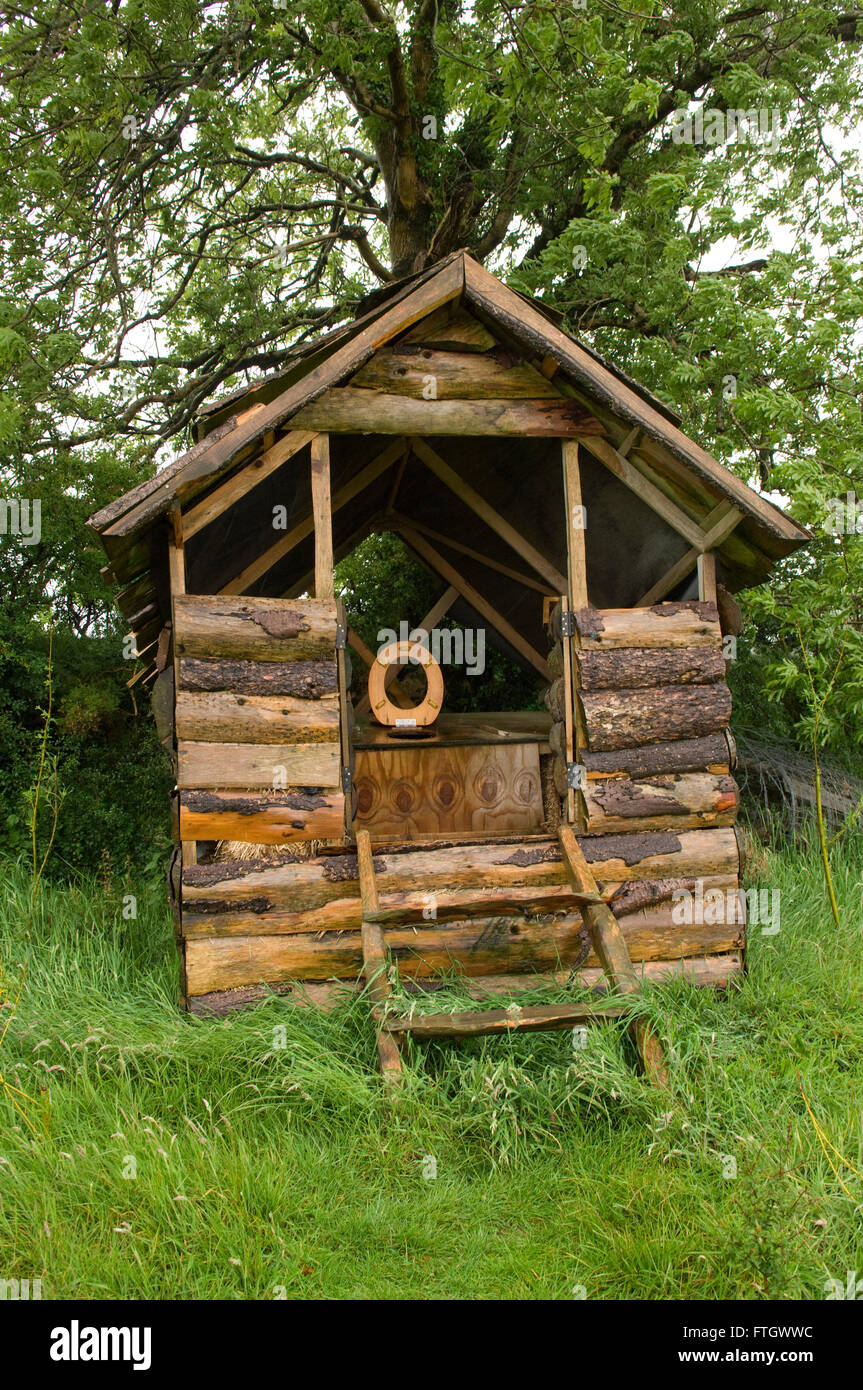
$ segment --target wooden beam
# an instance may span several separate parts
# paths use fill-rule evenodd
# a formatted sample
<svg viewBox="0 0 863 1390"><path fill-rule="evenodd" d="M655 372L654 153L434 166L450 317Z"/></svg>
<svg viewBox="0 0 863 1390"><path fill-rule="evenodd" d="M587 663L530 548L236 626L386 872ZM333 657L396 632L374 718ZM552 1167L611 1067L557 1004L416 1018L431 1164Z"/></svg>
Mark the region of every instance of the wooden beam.
<svg viewBox="0 0 863 1390"><path fill-rule="evenodd" d="M142 528L163 512L180 487L187 493L192 484L199 490L222 472L240 452L266 430L279 426L329 385L359 368L375 350L439 307L461 296L464 286L464 258L456 255L424 278L419 284L397 293L375 317L316 366L268 404L260 406L252 417L234 417L217 437L207 438L147 487L141 506L136 505L146 489L141 488L94 514L89 523L96 530L111 526L112 533L123 534Z"/></svg>
<svg viewBox="0 0 863 1390"><path fill-rule="evenodd" d="M179 655L176 637L177 627L175 610L177 598L186 595L186 572L183 527L183 521L179 505L175 503L169 513L170 524L168 546L169 580L171 606L173 642L174 699L173 722L174 733L176 738L176 708L179 689ZM183 866L197 864L197 843L193 840L181 840L181 853Z"/></svg>
<svg viewBox="0 0 863 1390"><path fill-rule="evenodd" d="M314 513L310 512L278 541L259 556L219 591L225 594L240 594L272 568L314 530ZM333 514L362 491L396 461L405 448L405 440L395 439L353 478L334 493L330 502Z"/></svg>
<svg viewBox="0 0 863 1390"><path fill-rule="evenodd" d="M604 428L588 410L564 397L515 400L429 400L349 387L332 387L315 401L297 413L292 422L295 428L321 430L330 433L357 433L480 436L578 437L605 434Z"/></svg>
<svg viewBox="0 0 863 1390"><path fill-rule="evenodd" d="M233 504L268 477L316 437L312 431L291 431L279 441L241 469L229 479L183 515L183 529L186 541L220 516Z"/></svg>
<svg viewBox="0 0 863 1390"><path fill-rule="evenodd" d="M567 586L565 577L478 493L422 438L411 438L412 449L422 461L466 506L472 510L539 574L544 577L556 593L564 592Z"/></svg>
<svg viewBox="0 0 863 1390"><path fill-rule="evenodd" d="M617 478L694 547L702 548L704 540L704 534L699 526L639 471L637 467L605 440L592 440L588 446L592 454Z"/></svg>
<svg viewBox="0 0 863 1390"><path fill-rule="evenodd" d="M404 525L446 545L450 549L466 555L487 567L512 579L529 588L556 599L557 595L549 595L550 585L503 564L496 560L412 518L400 513L393 512L389 516L385 516L384 521L396 527Z"/></svg>
<svg viewBox="0 0 863 1390"><path fill-rule="evenodd" d="M482 616L494 627L501 636L547 679L552 679L547 662L517 630L446 560L417 532L405 526L400 532L408 543L432 568L457 589L460 595Z"/></svg>
<svg viewBox="0 0 863 1390"><path fill-rule="evenodd" d="M428 347L412 352L399 343L379 350L350 381L350 387L425 400L429 399L429 389L433 387L433 400L475 400L560 399L560 394L536 368L515 358L514 354L478 354L474 352L440 351Z"/></svg>
<svg viewBox="0 0 863 1390"><path fill-rule="evenodd" d="M700 556L722 543L742 519L742 513L730 503L723 502L706 517L702 546L690 548L642 597L635 607L648 607L662 599L675 588L696 568Z"/></svg>
<svg viewBox="0 0 863 1390"><path fill-rule="evenodd" d="M577 611L588 606L587 566L581 483L578 456L578 443L574 441L564 441L562 446L563 454L564 492L566 510L569 565L569 584L564 586L569 594L570 606Z"/></svg>
<svg viewBox="0 0 863 1390"><path fill-rule="evenodd" d="M311 485L315 538L315 599L332 601L334 597L333 550L329 436L320 434L313 440L311 448Z"/></svg>

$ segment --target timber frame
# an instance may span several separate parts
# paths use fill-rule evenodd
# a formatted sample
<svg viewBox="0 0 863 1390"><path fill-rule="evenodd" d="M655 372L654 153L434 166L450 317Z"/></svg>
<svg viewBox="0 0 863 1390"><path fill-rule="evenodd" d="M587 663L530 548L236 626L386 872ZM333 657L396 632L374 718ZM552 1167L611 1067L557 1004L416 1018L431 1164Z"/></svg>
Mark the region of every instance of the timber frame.
<svg viewBox="0 0 863 1390"><path fill-rule="evenodd" d="M391 291L353 323L298 351L289 368L202 410L196 442L180 460L91 517L138 648L138 666L129 683L149 686L160 736L176 767L175 859L170 872L185 1005L202 1012L252 1001L271 989L324 995L337 982L365 983L375 1020L381 1069L392 1080L401 1070L405 1038L457 1037L620 1019L629 1026L646 1074L660 1083L667 1074L661 1046L633 1001L645 980L681 973L698 984L729 985L743 970L744 921L677 922L671 906L675 893L714 891L733 901L741 874L724 638L734 620L733 591L759 581L809 534L688 439L670 408L559 329L541 305L514 293L461 252ZM542 689L547 709L441 716L423 744L394 744L374 721L358 676L377 659L336 593L335 564L373 531L392 531L439 586L427 613L405 615L426 632L448 619L484 630ZM613 999L450 1015L398 1010L390 978L393 964L412 989L432 988L435 971L457 967L482 998L539 978L612 990ZM414 704L405 679L390 667L383 688L402 711Z"/></svg>

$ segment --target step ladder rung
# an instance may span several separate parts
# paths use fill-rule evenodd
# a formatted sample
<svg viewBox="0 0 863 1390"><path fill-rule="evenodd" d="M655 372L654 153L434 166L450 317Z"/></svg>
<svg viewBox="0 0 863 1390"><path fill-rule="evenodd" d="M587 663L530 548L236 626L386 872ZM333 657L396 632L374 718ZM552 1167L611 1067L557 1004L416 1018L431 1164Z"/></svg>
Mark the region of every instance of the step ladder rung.
<svg viewBox="0 0 863 1390"><path fill-rule="evenodd" d="M539 1006L513 1006L489 1010L405 1016L391 1015L381 1019L381 1027L391 1034L409 1034L422 1038L453 1038L526 1031L554 1030L618 1019L627 1011L621 1006L598 1007L590 1004L565 1003Z"/></svg>
<svg viewBox="0 0 863 1390"><path fill-rule="evenodd" d="M428 920L453 920L474 916L505 916L554 911L571 912L584 906L600 904L605 900L599 893L576 890L564 883L528 887L465 889L436 892L415 891L379 895L377 907L364 914L366 920L381 926L405 926Z"/></svg>

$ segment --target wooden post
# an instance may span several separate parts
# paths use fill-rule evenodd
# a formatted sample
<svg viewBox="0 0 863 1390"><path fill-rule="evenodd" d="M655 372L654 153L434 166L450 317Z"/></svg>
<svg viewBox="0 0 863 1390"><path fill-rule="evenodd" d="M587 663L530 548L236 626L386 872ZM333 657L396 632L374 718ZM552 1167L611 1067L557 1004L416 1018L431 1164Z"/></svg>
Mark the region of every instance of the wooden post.
<svg viewBox="0 0 863 1390"><path fill-rule="evenodd" d="M565 504L567 519L568 577L568 607L571 613L585 608L589 605L587 578L585 524L577 440L564 440L562 445ZM562 640L564 656L564 678L568 693L567 702L572 707L572 715L567 718L566 738L567 742L566 758L568 762L579 763L586 742L578 695L578 676L577 665L572 659L572 639L564 636ZM567 820L578 824L580 829L587 829L587 814L583 795L568 787L567 792Z"/></svg>
<svg viewBox="0 0 863 1390"><path fill-rule="evenodd" d="M177 627L174 609L176 597L186 594L186 569L182 517L179 505L175 503L170 512L171 529L169 535L168 557L169 561L169 577L171 600L174 683L174 730L176 734L176 707L179 690L180 663L176 637ZM182 841L182 866L194 865L197 861L197 843L193 841Z"/></svg>
<svg viewBox="0 0 863 1390"><path fill-rule="evenodd" d="M386 947L381 926L370 918L377 913L379 905L369 831L361 828L356 834L358 872L362 909L362 925L361 934L363 957L363 971L373 1003L377 1032L377 1043L380 1068L385 1081L396 1082L401 1074L401 1059L398 1045L394 1038L380 1027L380 1012L392 994L387 974Z"/></svg>
<svg viewBox="0 0 863 1390"><path fill-rule="evenodd" d="M621 927L610 908L605 903L584 905L581 910L597 955L614 989L622 995L637 995L642 990L635 972ZM667 1064L661 1043L646 1020L638 1017L632 1023L630 1029L646 1075L655 1085L666 1086L669 1080ZM571 883L578 892L596 894L599 887L570 826L561 825L558 834L565 867Z"/></svg>
<svg viewBox="0 0 863 1390"><path fill-rule="evenodd" d="M708 551L699 555L697 564L698 572L698 596L700 601L716 603L717 599L716 574L716 556L715 551Z"/></svg>
<svg viewBox="0 0 863 1390"><path fill-rule="evenodd" d="M315 597L320 600L334 600L333 554L329 438L328 434L319 434L313 440L311 446L311 485L315 540Z"/></svg>

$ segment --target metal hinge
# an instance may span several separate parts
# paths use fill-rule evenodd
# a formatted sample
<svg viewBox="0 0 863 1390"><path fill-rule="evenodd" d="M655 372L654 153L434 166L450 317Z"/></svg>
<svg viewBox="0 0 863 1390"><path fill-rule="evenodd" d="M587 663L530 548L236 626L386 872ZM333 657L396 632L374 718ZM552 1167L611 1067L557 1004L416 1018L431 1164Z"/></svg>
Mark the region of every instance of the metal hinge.
<svg viewBox="0 0 863 1390"><path fill-rule="evenodd" d="M352 775L351 770L347 767L342 767L341 774L341 779L342 791L347 794L352 790Z"/></svg>
<svg viewBox="0 0 863 1390"><path fill-rule="evenodd" d="M336 629L336 650L345 649L347 644L347 625L337 622Z"/></svg>
<svg viewBox="0 0 863 1390"><path fill-rule="evenodd" d="M566 767L566 778L567 788L574 790L586 790L586 767L578 762L567 762Z"/></svg>
<svg viewBox="0 0 863 1390"><path fill-rule="evenodd" d="M570 638L574 637L576 632L575 615L572 610L566 610L561 613L561 634L563 638Z"/></svg>

